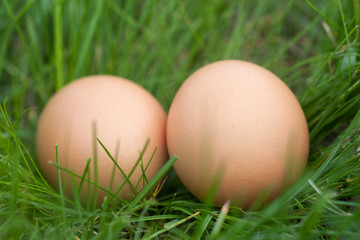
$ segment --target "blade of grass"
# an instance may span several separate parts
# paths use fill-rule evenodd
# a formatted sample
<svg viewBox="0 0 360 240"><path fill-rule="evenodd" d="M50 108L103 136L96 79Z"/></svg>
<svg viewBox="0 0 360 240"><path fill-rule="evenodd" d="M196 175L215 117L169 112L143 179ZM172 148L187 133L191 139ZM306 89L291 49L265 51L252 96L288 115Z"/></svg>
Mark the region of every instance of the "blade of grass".
<svg viewBox="0 0 360 240"><path fill-rule="evenodd" d="M66 173L72 175L70 176L75 177L84 181L106 192L111 194L111 196L118 200L122 202L122 200L115 195L117 194L110 193L112 192L108 189L100 185L96 185L94 181L92 181L89 177L84 179L83 176L80 175L75 173L74 172L51 161L48 163L55 167L60 169L62 171Z"/></svg>
<svg viewBox="0 0 360 240"><path fill-rule="evenodd" d="M342 21L343 27L345 33L345 37L347 46L348 58L349 63L348 70L348 80L350 80L352 76L352 72L351 71L352 67L351 62L352 64L351 57L351 52L349 36L348 31L345 20L344 12L342 8L342 5L340 0L337 0L338 6Z"/></svg>
<svg viewBox="0 0 360 240"><path fill-rule="evenodd" d="M145 219L144 219L149 210L150 206L150 204L151 203L147 202L146 201L145 206L141 212L139 219L140 219L139 223L136 230L135 231L135 239L138 240L136 239L141 239L142 234L142 230L145 224Z"/></svg>
<svg viewBox="0 0 360 240"><path fill-rule="evenodd" d="M61 89L62 88L64 84L63 69L63 45L62 41L63 37L62 30L62 0L56 0L54 6L54 42L55 54L56 76L56 89L57 91Z"/></svg>
<svg viewBox="0 0 360 240"><path fill-rule="evenodd" d="M136 197L129 205L127 208L127 211L132 211L138 202L145 197L145 196L155 185L170 169L177 160L179 158L175 155L169 159L166 163L159 171L150 181L145 187Z"/></svg>
<svg viewBox="0 0 360 240"><path fill-rule="evenodd" d="M98 163L97 144L97 127L96 122L93 122L92 127L92 131L93 137L92 135L93 143L93 176L92 176L94 180L96 186L98 185ZM99 188L95 187L93 187L93 193L92 197L93 203L92 201L93 207L92 205L92 210L95 211L97 207L98 189ZM111 191L111 189L108 190Z"/></svg>
<svg viewBox="0 0 360 240"><path fill-rule="evenodd" d="M333 25L336 25L328 16L317 8L315 6L310 0L306 0L306 1L309 5L312 8L322 17L329 23Z"/></svg>
<svg viewBox="0 0 360 240"><path fill-rule="evenodd" d="M201 221L201 222L198 226L193 237L191 237L195 240L199 240L203 238L202 237L204 233L208 227L209 224L213 217L213 215L211 214L207 214Z"/></svg>
<svg viewBox="0 0 360 240"><path fill-rule="evenodd" d="M84 67L86 60L91 48L91 44L94 37L97 26L100 19L104 4L105 1L95 1L96 5L94 6L95 12L92 16L87 30L85 34L82 39L83 39L83 41L79 50L78 58L77 59L73 76L71 76L71 79L77 78L81 75L84 70Z"/></svg>
<svg viewBox="0 0 360 240"><path fill-rule="evenodd" d="M192 218L193 218L201 213L199 211L181 220L177 221L173 223L168 226L166 226L161 230L150 235L150 236L143 238L145 240L149 240L154 238L178 226Z"/></svg>
<svg viewBox="0 0 360 240"><path fill-rule="evenodd" d="M123 184L121 185L116 193L117 194L122 188L126 183L128 183L133 193L136 194L136 189L131 182L129 178L130 178L134 170L138 164L139 163L139 159L134 166L132 171L131 171L128 176L122 169L114 158L109 151L101 141L97 138L98 143L99 143L108 156L113 162L114 164L121 173L125 179Z"/></svg>
<svg viewBox="0 0 360 240"><path fill-rule="evenodd" d="M88 158L87 162L82 175L81 178L78 188L78 195L80 195L80 193L86 178L87 173L88 174L90 167L91 158Z"/></svg>
<svg viewBox="0 0 360 240"><path fill-rule="evenodd" d="M59 191L60 195L60 205L62 210L66 209L65 208L64 193L60 171L60 168L57 168L58 182ZM61 166L60 165L59 154L58 148L58 144L55 144L56 161L57 165ZM62 216L64 222L66 218L66 215L64 211L62 211Z"/></svg>
<svg viewBox="0 0 360 240"><path fill-rule="evenodd" d="M219 236L220 232L221 229L225 220L225 218L227 215L229 211L230 204L230 200L229 200L225 202L225 203L221 209L220 213L214 227L213 228L210 235L209 239L215 239Z"/></svg>

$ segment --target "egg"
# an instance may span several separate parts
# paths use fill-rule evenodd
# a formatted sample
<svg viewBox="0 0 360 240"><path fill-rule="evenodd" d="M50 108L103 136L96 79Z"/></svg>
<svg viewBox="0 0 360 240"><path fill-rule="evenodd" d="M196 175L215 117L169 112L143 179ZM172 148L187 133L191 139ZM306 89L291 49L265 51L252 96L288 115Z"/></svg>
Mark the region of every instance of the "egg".
<svg viewBox="0 0 360 240"><path fill-rule="evenodd" d="M242 207L246 209L256 206L262 206L277 197L297 180L304 170L307 162L309 150L309 136L307 122L302 109L294 94L276 75L262 67L250 62L235 60L223 60L204 66L191 75L178 90L170 107L167 125L167 147L170 155L176 154L179 160L173 165L177 175L188 190L200 200L209 201L213 192L213 203L223 204L230 199L232 205Z"/></svg>
<svg viewBox="0 0 360 240"><path fill-rule="evenodd" d="M73 197L80 192L85 201L90 198L94 198L99 204L103 202L105 196L110 192L117 197L126 200L130 199L140 191L155 175L165 163L168 157L166 146L166 113L158 101L146 90L133 82L119 77L104 75L97 75L82 78L72 82L56 93L47 103L40 116L36 133L36 147L40 165L47 180L54 186L59 186L57 170L56 144L61 175L61 182L66 194ZM125 175L129 178L127 182Z"/></svg>

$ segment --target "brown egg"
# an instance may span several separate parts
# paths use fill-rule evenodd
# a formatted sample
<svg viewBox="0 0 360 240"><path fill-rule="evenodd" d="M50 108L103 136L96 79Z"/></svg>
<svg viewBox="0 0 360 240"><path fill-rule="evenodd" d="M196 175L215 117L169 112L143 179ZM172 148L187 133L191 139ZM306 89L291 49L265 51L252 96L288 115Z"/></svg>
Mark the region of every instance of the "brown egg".
<svg viewBox="0 0 360 240"><path fill-rule="evenodd" d="M309 149L309 137L307 123L301 107L293 93L279 78L269 71L255 64L243 61L227 60L213 63L201 68L190 76L179 89L169 110L167 129L167 143L170 156L175 154L179 157L174 166L176 173L187 188L200 200L205 201L211 191L215 190L215 203L222 204L230 199L233 205L248 208L254 203L268 202L277 196L300 176L306 166Z"/></svg>
<svg viewBox="0 0 360 240"><path fill-rule="evenodd" d="M165 137L166 123L166 114L161 106L151 94L138 85L128 80L119 77L99 75L86 77L75 81L67 85L52 97L41 114L38 124L36 136L36 144L39 161L45 176L51 184L58 186L58 179L57 168L48 162L56 163L55 144L58 144L59 162L60 166L71 171L79 176L83 176L90 157L89 172L84 176L102 187L97 188L97 201L101 204L107 192L100 188L108 189L122 199L129 199L144 187L146 181L150 181L167 160L167 153ZM94 184L82 181L80 177L76 177L61 170L61 180L67 194L72 195L82 185L81 192L85 200L94 194L93 188ZM127 183L119 190L123 184L125 177L116 166L97 140L97 138L102 142L122 170L127 176L135 169L129 178L132 185ZM149 142L146 149L141 157L141 161L136 164L148 139Z"/></svg>

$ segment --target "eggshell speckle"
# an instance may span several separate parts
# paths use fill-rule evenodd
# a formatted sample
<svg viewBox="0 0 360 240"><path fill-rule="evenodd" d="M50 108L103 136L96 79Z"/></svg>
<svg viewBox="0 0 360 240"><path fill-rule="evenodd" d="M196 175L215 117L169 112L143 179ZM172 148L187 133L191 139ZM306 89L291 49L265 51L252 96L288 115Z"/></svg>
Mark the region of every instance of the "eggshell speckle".
<svg viewBox="0 0 360 240"><path fill-rule="evenodd" d="M176 154L179 158L174 166L176 173L187 188L200 200L205 201L212 189L216 189L215 203L223 205L229 198L233 205L249 208L254 202L262 200L268 202L277 196L300 176L306 166L309 150L309 137L307 123L301 107L293 93L279 78L269 71L255 64L243 61L231 60L226 60L210 64L198 70L185 81L176 94L169 111L167 130L167 143L170 156Z"/></svg>
<svg viewBox="0 0 360 240"><path fill-rule="evenodd" d="M39 162L48 181L58 187L57 168L50 164L49 161L56 163L55 144L58 144L59 160L60 166L69 170L82 177L90 157L89 172L85 176L102 187L115 193L124 182L124 176L97 141L97 137L109 151L125 174L129 176L139 157L148 139L149 143L130 179L137 193L143 188L143 182L150 181L167 160L167 153L165 137L166 121L166 114L161 106L151 94L138 85L128 80L118 77L102 75L86 77L75 81L67 85L53 96L47 104L40 116L36 136L36 143ZM72 195L74 191L73 184L78 187L81 181L79 177L75 177L61 171L62 183L67 194ZM118 196L123 199L130 199L134 192L128 184L119 191ZM88 191L88 183L84 181L81 192L85 199L92 195L94 191ZM101 203L106 195L106 192L98 188L97 202ZM142 173L146 170L146 180L142 178ZM94 167L96 155L97 168ZM97 169L97 178L95 178L95 169ZM93 184L90 184L90 189L93 189ZM156 148L156 154L152 156Z"/></svg>

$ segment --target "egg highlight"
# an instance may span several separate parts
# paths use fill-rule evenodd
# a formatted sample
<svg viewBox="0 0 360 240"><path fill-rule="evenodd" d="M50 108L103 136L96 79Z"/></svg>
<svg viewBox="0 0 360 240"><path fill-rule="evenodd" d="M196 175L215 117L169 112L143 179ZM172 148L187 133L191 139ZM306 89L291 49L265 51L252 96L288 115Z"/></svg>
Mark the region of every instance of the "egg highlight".
<svg viewBox="0 0 360 240"><path fill-rule="evenodd" d="M309 134L306 119L302 109L294 94L277 76L264 68L250 62L235 60L225 60L209 64L196 71L185 81L176 94L169 110L167 126L167 147L170 155L176 154L178 159L174 166L175 171L180 179L193 195L204 202L210 199L213 191L213 202L217 204L223 204L229 199L233 205L247 209L257 204L262 205L274 199L295 182L303 172L307 162L309 151Z"/></svg>

